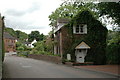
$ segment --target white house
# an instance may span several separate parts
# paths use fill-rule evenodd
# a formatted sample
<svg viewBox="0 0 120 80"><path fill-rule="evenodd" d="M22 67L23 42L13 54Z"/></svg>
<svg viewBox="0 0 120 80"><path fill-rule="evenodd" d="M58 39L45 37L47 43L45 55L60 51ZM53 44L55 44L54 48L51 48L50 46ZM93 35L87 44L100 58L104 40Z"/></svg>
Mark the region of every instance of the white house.
<svg viewBox="0 0 120 80"><path fill-rule="evenodd" d="M38 41L35 40L31 42L26 41L24 44L26 44L24 45L31 48L35 47L32 45Z"/></svg>
<svg viewBox="0 0 120 80"><path fill-rule="evenodd" d="M34 42L33 40L30 45L32 49L34 47L33 44L37 42L34 38Z"/></svg>

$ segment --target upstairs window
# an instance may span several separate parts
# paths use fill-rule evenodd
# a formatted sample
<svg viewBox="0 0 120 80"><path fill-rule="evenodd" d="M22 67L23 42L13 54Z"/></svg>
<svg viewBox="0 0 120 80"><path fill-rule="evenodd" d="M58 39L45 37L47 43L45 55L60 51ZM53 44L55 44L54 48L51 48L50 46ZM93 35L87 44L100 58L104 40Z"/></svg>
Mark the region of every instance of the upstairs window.
<svg viewBox="0 0 120 80"><path fill-rule="evenodd" d="M77 25L76 28L76 33L79 33L79 25Z"/></svg>
<svg viewBox="0 0 120 80"><path fill-rule="evenodd" d="M85 24L81 24L79 25L73 26L73 33L78 34L87 34L87 25Z"/></svg>

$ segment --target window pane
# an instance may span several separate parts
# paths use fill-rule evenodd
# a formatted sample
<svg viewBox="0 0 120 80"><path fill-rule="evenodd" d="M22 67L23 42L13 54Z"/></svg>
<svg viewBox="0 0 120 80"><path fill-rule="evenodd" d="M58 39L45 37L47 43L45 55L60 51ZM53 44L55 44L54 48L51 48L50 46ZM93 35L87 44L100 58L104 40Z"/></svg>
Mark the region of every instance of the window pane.
<svg viewBox="0 0 120 80"><path fill-rule="evenodd" d="M79 25L77 25L76 28L76 33L79 33Z"/></svg>
<svg viewBox="0 0 120 80"><path fill-rule="evenodd" d="M80 32L83 33L83 25L80 25Z"/></svg>

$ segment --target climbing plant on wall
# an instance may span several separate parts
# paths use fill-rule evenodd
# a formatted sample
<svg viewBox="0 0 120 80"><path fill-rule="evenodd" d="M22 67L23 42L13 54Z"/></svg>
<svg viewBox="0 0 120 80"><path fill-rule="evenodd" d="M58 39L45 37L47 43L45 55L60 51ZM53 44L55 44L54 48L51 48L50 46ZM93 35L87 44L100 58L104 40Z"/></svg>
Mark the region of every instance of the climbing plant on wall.
<svg viewBox="0 0 120 80"><path fill-rule="evenodd" d="M88 55L86 57L86 61L93 61L95 65L96 64L105 64L106 60L104 59L106 59L105 52L106 44L107 28L102 25L98 20L96 20L92 14L93 13L87 10L86 10L79 12L68 24L64 26L64 27L68 28L68 32L69 36L66 37L71 38L72 41L71 42L72 46L70 47L66 47L69 49L65 49L65 52L64 57L66 57L66 54L69 53L72 55L72 59L75 60L75 47L83 41L87 43L91 48L92 49L88 50ZM78 24L87 24L87 34L83 35L81 33L80 37L75 37L80 34L73 34L73 25L77 25ZM65 43L68 44L66 43L70 44L67 40ZM73 37L70 37L71 36Z"/></svg>

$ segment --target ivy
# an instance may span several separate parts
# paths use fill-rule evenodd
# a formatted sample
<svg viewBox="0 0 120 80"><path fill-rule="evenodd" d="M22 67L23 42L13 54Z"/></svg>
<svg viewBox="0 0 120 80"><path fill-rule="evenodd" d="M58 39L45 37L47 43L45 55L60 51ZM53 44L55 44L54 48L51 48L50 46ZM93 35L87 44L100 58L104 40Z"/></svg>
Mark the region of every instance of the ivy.
<svg viewBox="0 0 120 80"><path fill-rule="evenodd" d="M64 48L64 56L62 57L66 58L66 56L68 53L72 55L72 60L76 61L75 60L75 47L81 43L83 41L88 44L91 48L92 49L88 50L88 54L85 59L87 62L91 61L95 63L93 64L105 64L106 60L106 51L105 53L106 45L106 40L107 32L107 28L103 26L100 22L101 21L96 20L92 14L93 13L87 10L85 10L80 12L68 23L68 24L64 26L64 27L68 29L68 31L69 37L67 37L68 39L71 35L71 42L70 42L66 40L64 43L69 44L70 44L72 45L66 48ZM75 34L77 35L73 34L73 25L77 25L78 24L87 24L87 34L82 35L81 33L81 35L77 34Z"/></svg>

